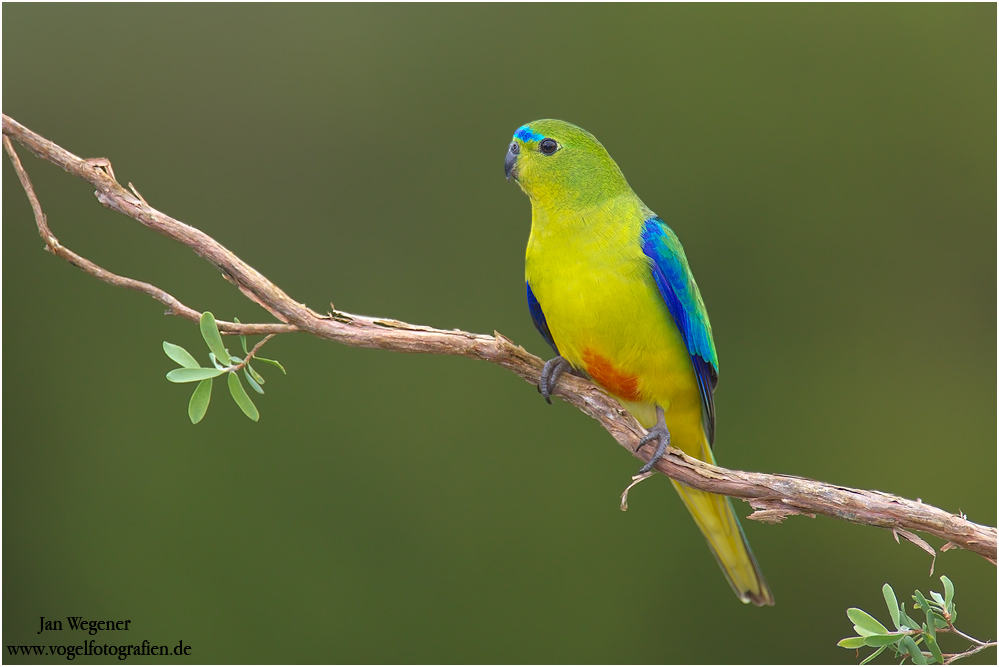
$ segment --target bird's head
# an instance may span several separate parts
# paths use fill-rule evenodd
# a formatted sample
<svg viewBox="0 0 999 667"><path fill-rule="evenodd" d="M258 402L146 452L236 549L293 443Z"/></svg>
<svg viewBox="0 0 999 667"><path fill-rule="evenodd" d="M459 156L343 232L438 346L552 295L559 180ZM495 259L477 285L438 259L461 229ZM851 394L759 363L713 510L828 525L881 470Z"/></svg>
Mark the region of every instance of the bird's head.
<svg viewBox="0 0 999 667"><path fill-rule="evenodd" d="M505 158L505 172L508 180L513 178L531 199L534 204L542 206L588 206L631 191L617 165L595 137L581 128L560 120L546 119L532 122L522 126L515 132Z"/></svg>

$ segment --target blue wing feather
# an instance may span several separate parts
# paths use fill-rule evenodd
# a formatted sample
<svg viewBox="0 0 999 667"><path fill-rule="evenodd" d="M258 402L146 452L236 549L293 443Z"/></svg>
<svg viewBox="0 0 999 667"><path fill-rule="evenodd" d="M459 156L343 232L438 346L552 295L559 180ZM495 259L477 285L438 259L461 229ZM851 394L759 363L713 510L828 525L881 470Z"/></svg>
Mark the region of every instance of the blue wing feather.
<svg viewBox="0 0 999 667"><path fill-rule="evenodd" d="M556 355L560 355L556 344L550 331L544 314L540 304L533 293L529 283L526 283L526 289L528 305L532 319L537 329L553 349Z"/></svg>
<svg viewBox="0 0 999 667"><path fill-rule="evenodd" d="M680 332L687 347L698 384L702 407L702 417L709 444L713 444L715 427L714 391L718 381L718 362L706 310L678 239L673 231L657 216L644 221L641 240L643 253L652 260L653 278L673 320Z"/></svg>

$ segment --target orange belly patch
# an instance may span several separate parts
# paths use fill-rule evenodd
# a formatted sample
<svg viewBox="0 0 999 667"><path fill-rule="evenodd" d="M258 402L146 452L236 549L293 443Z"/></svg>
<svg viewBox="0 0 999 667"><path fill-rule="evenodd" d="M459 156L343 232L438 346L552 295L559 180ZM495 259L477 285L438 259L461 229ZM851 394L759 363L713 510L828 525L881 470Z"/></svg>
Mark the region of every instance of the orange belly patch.
<svg viewBox="0 0 999 667"><path fill-rule="evenodd" d="M638 378L624 373L615 368L610 361L590 349L583 350L582 358L586 371L597 384L616 397L631 401L638 401L640 397L638 390Z"/></svg>

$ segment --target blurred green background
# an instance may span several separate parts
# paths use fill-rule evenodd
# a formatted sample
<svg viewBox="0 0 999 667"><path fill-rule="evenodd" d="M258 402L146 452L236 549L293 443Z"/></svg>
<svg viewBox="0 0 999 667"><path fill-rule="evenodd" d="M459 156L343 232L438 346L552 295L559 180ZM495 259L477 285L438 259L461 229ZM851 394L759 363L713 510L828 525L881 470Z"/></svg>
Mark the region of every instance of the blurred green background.
<svg viewBox="0 0 999 667"><path fill-rule="evenodd" d="M110 158L121 183L133 182L152 205L209 233L306 304L486 333L498 330L537 354L548 354L524 304L523 257L530 217L528 199L501 176L505 148L518 125L542 117L564 118L593 132L617 159L634 189L681 237L709 308L721 361L716 454L728 467L799 475L921 499L985 524L996 524L996 5L289 6L17 5L4 6L2 111L78 155ZM192 645L192 662L624 662L852 662L834 642L852 633L844 609L861 606L886 619L880 585L940 590L940 573L955 580L963 630L986 639L996 628L996 568L966 551L942 554L930 579L928 555L882 531L821 518L744 526L778 602L771 610L739 604L665 478L638 486L624 514L617 497L639 465L590 419L563 404L547 407L533 387L496 367L461 359L350 349L301 335L282 336L267 345L290 375L270 373L258 425L244 418L218 385L206 420L192 427L185 413L190 388L167 383L162 339L205 353L195 325L170 317L150 298L110 287L42 251L26 200L8 163L3 168L4 387L3 526L3 643L72 644L79 633L36 635L39 617L132 618L128 641ZM250 322L269 318L191 252L98 205L88 185L20 151L61 242L115 272L155 283L193 307Z"/></svg>

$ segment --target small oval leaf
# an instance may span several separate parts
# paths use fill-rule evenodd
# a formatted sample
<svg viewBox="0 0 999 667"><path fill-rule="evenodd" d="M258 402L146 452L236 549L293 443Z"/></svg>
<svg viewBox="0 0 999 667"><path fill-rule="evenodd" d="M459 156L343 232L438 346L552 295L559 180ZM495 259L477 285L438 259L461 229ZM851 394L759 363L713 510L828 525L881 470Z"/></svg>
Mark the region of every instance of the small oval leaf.
<svg viewBox="0 0 999 667"><path fill-rule="evenodd" d="M201 333L211 352L215 354L216 359L220 361L229 358L223 343L213 314L206 310L202 315L200 321L200 327Z"/></svg>
<svg viewBox="0 0 999 667"><path fill-rule="evenodd" d="M164 341L163 344L163 349L166 355L181 366L185 368L197 368L201 366L190 353L183 347Z"/></svg>
<svg viewBox="0 0 999 667"><path fill-rule="evenodd" d="M841 640L836 645L847 649L857 649L866 646L864 637L849 637Z"/></svg>
<svg viewBox="0 0 999 667"><path fill-rule="evenodd" d="M192 423L197 424L202 420L206 413L210 402L213 379L205 379L199 383L192 395L189 404L188 413Z"/></svg>
<svg viewBox="0 0 999 667"><path fill-rule="evenodd" d="M169 381L177 383L182 383L200 381L216 377L224 373L224 370L204 368L178 368L167 373L166 377Z"/></svg>
<svg viewBox="0 0 999 667"><path fill-rule="evenodd" d="M901 634L886 634L870 635L863 638L866 646L877 647L885 646L897 643L903 637L908 635Z"/></svg>
<svg viewBox="0 0 999 667"><path fill-rule="evenodd" d="M876 634L889 634L889 630L868 613L858 608L851 608L847 610L848 616L853 623L858 633L865 636Z"/></svg>
<svg viewBox="0 0 999 667"><path fill-rule="evenodd" d="M259 420L259 412L246 392L241 383L237 373L230 372L228 375L228 386L231 394L238 407L243 411L246 416L255 422Z"/></svg>
<svg viewBox="0 0 999 667"><path fill-rule="evenodd" d="M940 578L945 590L945 604L948 612L951 613L951 607L954 597L954 586L947 576L941 576Z"/></svg>
<svg viewBox="0 0 999 667"><path fill-rule="evenodd" d="M893 590L889 584L885 583L882 590L884 598L892 620L896 628L900 628L901 626L898 602Z"/></svg>
<svg viewBox="0 0 999 667"><path fill-rule="evenodd" d="M913 640L911 636L906 635L902 640L900 646L907 651L913 663L919 665L926 665L927 661L918 647Z"/></svg>
<svg viewBox="0 0 999 667"><path fill-rule="evenodd" d="M265 384L265 380L259 373L255 371L249 363L246 367L248 369L249 373L257 383L261 385Z"/></svg>
<svg viewBox="0 0 999 667"><path fill-rule="evenodd" d="M281 370L283 374L287 375L287 373L283 366L277 361L275 360L255 356L254 360L269 364L275 366Z"/></svg>
<svg viewBox="0 0 999 667"><path fill-rule="evenodd" d="M914 591L914 595L919 607L923 612L926 617L926 621L922 626L924 631L935 638L935 632L938 621L944 624L940 615L934 611L932 605L925 598L919 589Z"/></svg>
<svg viewBox="0 0 999 667"><path fill-rule="evenodd" d="M252 375L247 372L247 367L244 367L244 374L248 382L253 389L259 394L263 395L264 391L262 387L255 381Z"/></svg>
<svg viewBox="0 0 999 667"><path fill-rule="evenodd" d="M925 644L930 651L937 664L944 664L944 657L937 641L935 637L928 635L924 635Z"/></svg>

